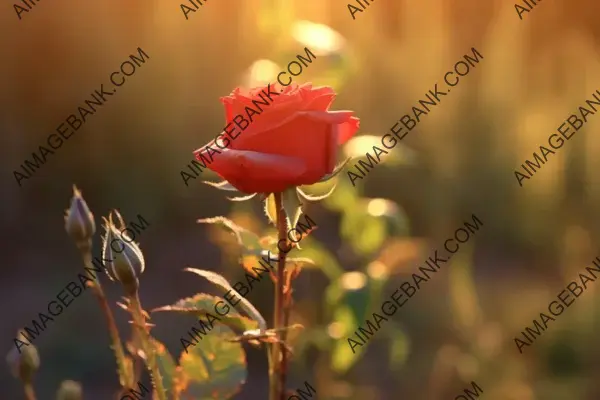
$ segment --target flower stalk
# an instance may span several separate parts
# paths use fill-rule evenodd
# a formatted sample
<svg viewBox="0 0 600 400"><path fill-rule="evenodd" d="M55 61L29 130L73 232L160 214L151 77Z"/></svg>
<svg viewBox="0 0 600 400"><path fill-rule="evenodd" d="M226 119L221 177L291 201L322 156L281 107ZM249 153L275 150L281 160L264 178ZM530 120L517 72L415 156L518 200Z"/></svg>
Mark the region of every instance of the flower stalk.
<svg viewBox="0 0 600 400"><path fill-rule="evenodd" d="M167 400L162 378L156 362L155 349L150 337L146 322L146 316L139 299L139 282L138 275L144 272L145 268L144 256L138 244L134 242L124 231L126 226L118 210L113 210L110 214L108 219L104 219L105 234L104 239L102 257L108 260L108 275L111 280L119 282L122 286L126 297L129 301L128 311L132 314L134 328L137 332L144 355L144 362L150 373L157 396L157 400ZM116 218L117 226L113 218L113 214Z"/></svg>
<svg viewBox="0 0 600 400"><path fill-rule="evenodd" d="M76 245L82 257L84 265L91 274L94 282L88 283L95 295L106 319L111 339L111 347L114 351L118 369L119 380L122 387L127 388L133 383L128 378L126 367L125 355L116 324L101 285L99 278L95 272L92 263L92 238L96 231L96 226L94 217L83 197L81 191L74 185L70 208L66 211L65 220L65 229Z"/></svg>
<svg viewBox="0 0 600 400"><path fill-rule="evenodd" d="M286 280L286 284L283 295L284 296L283 303L283 326L287 328L281 332L281 342L285 344L287 340L287 336L289 323L289 319L290 315L292 302L291 293L291 280ZM287 348L281 348L282 354L281 369L280 380L282 387L282 392L281 399L284 400L285 386L287 375L288 361L287 352Z"/></svg>
<svg viewBox="0 0 600 400"><path fill-rule="evenodd" d="M111 340L110 348L113 350L117 364L120 385L126 389L131 389L132 378L130 379L126 366L125 355L119 332L99 279L98 275L93 271L92 256L90 251L80 248L84 264L88 272L92 273L94 280L94 282L88 284L92 289L103 313L106 319Z"/></svg>
<svg viewBox="0 0 600 400"><path fill-rule="evenodd" d="M145 356L144 360L151 376L158 400L167 400L167 395L163 383L162 377L157 365L155 354L155 350L150 340L150 336L146 328L146 321L139 297L137 292L134 294L128 296L129 301L130 299L129 310L133 318L133 324L138 329L140 342Z"/></svg>
<svg viewBox="0 0 600 400"><path fill-rule="evenodd" d="M272 343L270 375L270 400L284 400L287 363L287 350L284 341L280 340L279 343ZM285 326L284 310L286 301L284 295L285 275L286 253L280 251L277 270L277 278L275 284L274 321L274 328L277 333L281 332ZM286 248L290 247L286 235L286 215L282 199L282 193L274 193L276 213L276 221L279 241L283 240Z"/></svg>

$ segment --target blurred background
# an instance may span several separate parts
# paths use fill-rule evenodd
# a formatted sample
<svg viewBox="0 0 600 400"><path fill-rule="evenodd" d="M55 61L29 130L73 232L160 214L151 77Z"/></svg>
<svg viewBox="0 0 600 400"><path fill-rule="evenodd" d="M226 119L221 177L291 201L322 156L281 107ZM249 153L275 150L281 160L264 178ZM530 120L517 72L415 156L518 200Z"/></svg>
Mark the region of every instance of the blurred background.
<svg viewBox="0 0 600 400"><path fill-rule="evenodd" d="M361 120L360 134L340 151L340 158L363 155L474 46L484 57L448 96L354 189L343 172L334 195L305 209L320 226L307 240L303 255L317 261L296 280L294 321L307 327L293 338L294 357L288 387L303 388L306 380L317 389L317 398L336 400L450 399L477 382L487 400L600 399L600 347L596 342L600 313L594 284L521 355L512 341L584 267L598 255L600 204L598 117L594 117L520 188L513 173L600 85L598 3L591 0L541 2L520 21L513 4L504 1L438 0L374 2L353 20L345 2L320 0L209 1L186 20L178 3L107 0L82 4L61 0L39 3L19 20L8 2L0 9L0 116L3 267L0 271L2 314L0 345L8 352L17 329L29 324L82 268L79 254L64 230L63 216L76 183L98 221L116 207L129 222L141 214L151 225L138 237L148 266L141 280L141 302L148 310L200 292L220 294L206 282L182 271L185 266L215 270L234 282L244 275L234 252L227 251L231 238L219 229L195 223L195 219L223 215L261 234L271 232L257 199L240 205L228 202L223 193L192 179L186 187L180 175L192 158L192 151L214 137L224 126L224 111L218 99L237 87L272 81L281 69L307 46L319 56L295 81L332 86L339 95L332 109L353 109ZM86 400L114 398L118 382L103 315L88 292L77 299L35 340L42 362L34 383L40 399L52 399L63 378L83 382ZM484 222L480 232L376 334L358 355L351 352L346 339L435 249L474 213ZM72 113L140 46L151 58L31 177L18 186L12 173ZM267 398L266 352L247 347L248 379L236 399ZM176 356L181 350L179 339L189 328L194 319L162 312L153 316L153 333ZM248 296L268 320L272 316L273 290L269 282ZM21 386L4 368L0 369L0 399L23 399ZM121 288L107 282L104 286L112 304L120 300ZM121 333L128 333L128 315L114 306ZM98 255L100 238L96 234L94 253ZM205 171L201 179L218 179Z"/></svg>

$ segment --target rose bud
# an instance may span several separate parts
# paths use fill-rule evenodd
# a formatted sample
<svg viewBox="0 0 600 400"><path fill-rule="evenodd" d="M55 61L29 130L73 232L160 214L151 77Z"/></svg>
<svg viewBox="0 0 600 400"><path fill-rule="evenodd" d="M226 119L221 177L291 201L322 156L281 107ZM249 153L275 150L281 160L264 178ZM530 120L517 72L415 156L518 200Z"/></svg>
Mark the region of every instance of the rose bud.
<svg viewBox="0 0 600 400"><path fill-rule="evenodd" d="M139 284L137 276L144 271L145 265L143 254L138 245L129 237L125 231L126 226L123 221L118 211L114 210L120 225L118 228L113 221L112 211L108 220L104 219L105 223L105 235L103 239L102 252L102 256L106 263L107 271L110 271L109 277L113 280L119 281L125 288L127 294L136 294Z"/></svg>
<svg viewBox="0 0 600 400"><path fill-rule="evenodd" d="M70 209L66 211L65 222L65 229L70 236L76 243L79 246L91 245L91 239L95 233L96 230L94 218L80 192L74 184L73 189L73 196L71 200L71 204Z"/></svg>
<svg viewBox="0 0 600 400"><path fill-rule="evenodd" d="M40 366L40 361L37 349L32 343L22 349L20 353L16 348L11 349L6 358L9 367L13 376L20 379L23 383L27 384L31 383L33 376ZM21 331L16 336L23 335Z"/></svg>
<svg viewBox="0 0 600 400"><path fill-rule="evenodd" d="M77 382L70 380L66 380L62 382L60 387L57 393L57 400L83 400L82 389L81 384Z"/></svg>

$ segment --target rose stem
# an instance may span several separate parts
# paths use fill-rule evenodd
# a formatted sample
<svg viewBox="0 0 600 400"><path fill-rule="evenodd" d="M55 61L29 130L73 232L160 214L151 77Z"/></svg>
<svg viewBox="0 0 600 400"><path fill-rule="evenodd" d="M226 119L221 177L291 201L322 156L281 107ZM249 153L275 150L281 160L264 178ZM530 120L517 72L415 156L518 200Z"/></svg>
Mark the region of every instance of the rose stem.
<svg viewBox="0 0 600 400"><path fill-rule="evenodd" d="M163 384L163 380L157 365L155 355L155 349L150 340L150 337L146 328L146 323L145 319L137 291L128 295L130 302L129 309L133 318L133 323L138 329L141 346L145 354L145 362L152 378L155 390L157 394L158 400L167 400L166 393Z"/></svg>
<svg viewBox="0 0 600 400"><path fill-rule="evenodd" d="M282 316L285 305L284 291L285 279L285 275L286 253L280 252L278 261L276 289L275 294L275 310L274 315L275 325L275 329L279 330L277 334L279 337L279 332L284 326L282 323ZM276 366L275 372L278 376L279 383L273 386L277 389L276 396L273 400L283 400L285 392L286 370L285 372L286 356L286 348L284 342L280 342L278 352L276 343L274 344L273 361ZM277 221L278 235L279 243L283 240L287 249L289 245L286 234L286 216L282 200L282 193L274 193Z"/></svg>
<svg viewBox="0 0 600 400"><path fill-rule="evenodd" d="M283 327L289 327L289 319L291 308L291 280L288 288L287 286L287 292L285 296L284 302L283 315ZM287 355L287 349L282 347L281 375L281 384L284 390L282 392L281 399L284 400L285 386L287 375L287 364L288 360ZM281 342L285 343L287 339L287 329L284 329L281 333Z"/></svg>
<svg viewBox="0 0 600 400"><path fill-rule="evenodd" d="M112 343L111 348L113 349L117 363L120 383L123 388L128 388L130 382L127 381L127 376L124 350L121 342L119 333L116 324L102 288L99 278L93 270L91 251L91 249L87 248L84 247L80 249L85 266L92 275L94 282L90 283L89 284L94 292L107 321Z"/></svg>

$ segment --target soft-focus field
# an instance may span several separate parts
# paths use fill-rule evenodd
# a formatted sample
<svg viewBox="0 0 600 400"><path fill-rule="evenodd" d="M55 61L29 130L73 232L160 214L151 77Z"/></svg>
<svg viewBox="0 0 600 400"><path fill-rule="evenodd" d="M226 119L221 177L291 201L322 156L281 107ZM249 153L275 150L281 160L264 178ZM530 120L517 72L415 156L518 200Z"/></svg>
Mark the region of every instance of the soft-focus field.
<svg viewBox="0 0 600 400"><path fill-rule="evenodd" d="M57 0L41 3L19 22L8 2L0 8L0 132L2 177L1 198L2 247L0 347L9 350L16 330L31 320L81 267L79 258L63 228L63 213L75 182L98 216L118 207L126 219L142 213L151 225L140 240L148 268L141 280L141 301L150 309L213 288L181 271L185 267L212 269L236 282L243 272L230 248L230 237L195 220L221 214L262 233L268 229L258 201L235 205L197 179L186 186L180 176L196 149L223 129L224 114L218 99L237 86L275 80L276 73L306 46L322 52L297 80L332 86L339 94L333 109L353 109L361 120L360 134L344 148L345 155L363 156L378 140L359 135L383 136L473 46L485 57L446 98L354 189L343 172L332 197L306 209L320 227L307 241L304 255L317 261L317 268L304 271L295 289L296 308L291 320L307 327L292 340L296 353L288 387L302 387L305 380L314 383L320 400L452 399L476 380L486 400L594 400L600 398L600 347L597 343L600 320L595 283L521 355L512 341L578 273L600 254L599 116L594 116L521 188L512 173L600 86L598 3L588 0L543 1L520 21L512 3L501 1L376 1L353 21L344 2L319 0L210 0L186 21L177 3L108 0L83 4ZM63 378L82 381L88 400L107 400L118 386L102 316L91 295L84 295L51 325L36 344L43 364L35 382L41 400L50 399ZM430 255L474 212L485 224L478 234L379 331L360 355L353 355L345 339ZM150 55L150 60L20 189L11 173L138 46ZM266 399L267 378L264 351L248 350L249 377L238 399ZM177 353L191 320L179 316L156 314L154 334ZM5 368L0 370L0 399L21 399L20 388ZM251 300L268 317L272 308L272 288L253 293ZM126 326L129 316L117 310L118 325ZM105 285L114 300L120 295L117 287Z"/></svg>

